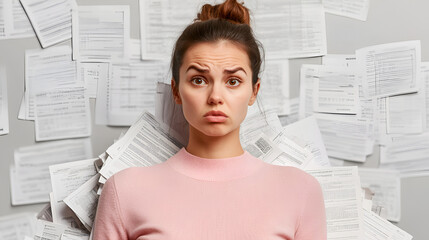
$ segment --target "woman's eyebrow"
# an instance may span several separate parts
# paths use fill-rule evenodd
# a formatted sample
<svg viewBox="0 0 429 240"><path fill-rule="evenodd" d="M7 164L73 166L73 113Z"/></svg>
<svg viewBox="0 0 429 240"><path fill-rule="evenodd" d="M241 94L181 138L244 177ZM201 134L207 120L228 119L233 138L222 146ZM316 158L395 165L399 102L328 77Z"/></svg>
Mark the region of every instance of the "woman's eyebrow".
<svg viewBox="0 0 429 240"><path fill-rule="evenodd" d="M201 73L204 73L209 72L209 69L206 69L200 68L194 65L192 65L188 67L186 71L187 72L192 69L193 69Z"/></svg>
<svg viewBox="0 0 429 240"><path fill-rule="evenodd" d="M238 68L230 69L226 69L225 68L224 73L232 74L235 73L239 71L242 71L247 75L246 71L241 67L236 67Z"/></svg>

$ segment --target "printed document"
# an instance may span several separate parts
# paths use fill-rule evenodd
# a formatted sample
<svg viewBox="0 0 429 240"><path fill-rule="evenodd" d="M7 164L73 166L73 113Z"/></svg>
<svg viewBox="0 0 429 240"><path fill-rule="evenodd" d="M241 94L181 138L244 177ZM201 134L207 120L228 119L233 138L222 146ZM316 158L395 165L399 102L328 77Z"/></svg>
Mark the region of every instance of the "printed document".
<svg viewBox="0 0 429 240"><path fill-rule="evenodd" d="M0 3L0 40L5 39L10 39L23 38L34 37L35 35L34 31L28 18L19 0L2 0Z"/></svg>
<svg viewBox="0 0 429 240"><path fill-rule="evenodd" d="M0 135L8 134L9 132L9 119L8 106L7 83L6 72L6 68L2 66L0 66Z"/></svg>
<svg viewBox="0 0 429 240"><path fill-rule="evenodd" d="M95 6L80 6L72 11L72 26L73 59L76 60L96 62L100 60L124 60L128 58L128 50L130 35L130 10L128 5L105 6L101 5Z"/></svg>
<svg viewBox="0 0 429 240"><path fill-rule="evenodd" d="M366 21L370 4L369 3L370 0L322 0L324 8L327 13L330 13L338 15L352 18L364 21Z"/></svg>

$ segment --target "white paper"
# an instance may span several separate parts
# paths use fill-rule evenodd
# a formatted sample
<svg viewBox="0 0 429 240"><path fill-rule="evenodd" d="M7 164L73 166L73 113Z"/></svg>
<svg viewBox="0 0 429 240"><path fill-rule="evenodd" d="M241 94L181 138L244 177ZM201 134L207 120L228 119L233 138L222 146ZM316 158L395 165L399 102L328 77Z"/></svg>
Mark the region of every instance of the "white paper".
<svg viewBox="0 0 429 240"><path fill-rule="evenodd" d="M0 135L4 135L9 133L9 119L8 100L7 87L6 68L2 66L0 66Z"/></svg>
<svg viewBox="0 0 429 240"><path fill-rule="evenodd" d="M107 6L109 5L99 5L95 6L80 6L72 11L72 25L73 59L85 61L110 60L123 60L128 59L128 50L130 35L130 11L129 6L125 5Z"/></svg>
<svg viewBox="0 0 429 240"><path fill-rule="evenodd" d="M322 66L319 69L318 73L315 77L313 90L314 94L313 103L313 108L315 112L343 114L356 114L358 109L359 88L358 83L354 69L350 67L328 66Z"/></svg>
<svg viewBox="0 0 429 240"><path fill-rule="evenodd" d="M10 39L21 38L34 37L35 34L28 18L22 6L18 0L2 0L0 3L0 39Z"/></svg>
<svg viewBox="0 0 429 240"><path fill-rule="evenodd" d="M278 115L290 114L288 103L289 97L289 61L285 59L281 60L267 60L265 63L264 70L261 77L261 86L258 95L261 98L264 105L269 105L277 110Z"/></svg>
<svg viewBox="0 0 429 240"><path fill-rule="evenodd" d="M352 116L348 116L321 114L317 114L316 117L323 140L325 144L328 155L333 157L351 161L364 162L368 151L368 125L366 121L361 119L357 119Z"/></svg>
<svg viewBox="0 0 429 240"><path fill-rule="evenodd" d="M99 186L98 182L100 175L96 174L74 191L70 194L64 199L64 203L82 220L85 225L89 227L88 231L92 228L96 213L99 196L97 192Z"/></svg>
<svg viewBox="0 0 429 240"><path fill-rule="evenodd" d="M242 146L246 146L251 142L255 140L263 133L271 138L277 135L282 129L280 121L274 108L265 108L258 99L253 105L248 108L248 112L245 119L241 124L240 129L240 139Z"/></svg>
<svg viewBox="0 0 429 240"><path fill-rule="evenodd" d="M112 159L107 161L100 171L100 174L107 179L115 173L126 168L136 166L148 166L163 162L165 161L179 151L182 146L178 141L169 136L167 132L163 126L155 120L154 116L147 112L144 112L130 128L127 132L125 136L120 139L106 151Z"/></svg>
<svg viewBox="0 0 429 240"><path fill-rule="evenodd" d="M366 21L368 13L369 7L369 0L322 0L324 8L327 13L330 13L338 15L352 18L364 21Z"/></svg>
<svg viewBox="0 0 429 240"><path fill-rule="evenodd" d="M90 98L96 98L97 94L98 82L100 81L107 82L110 72L110 63L106 62L78 62L77 65L79 82L84 82L86 91L86 95Z"/></svg>
<svg viewBox="0 0 429 240"><path fill-rule="evenodd" d="M36 213L24 212L22 213L17 213L9 215L1 216L0 219L0 239L5 240L22 240L26 236L33 236L35 229Z"/></svg>
<svg viewBox="0 0 429 240"><path fill-rule="evenodd" d="M417 93L401 95L389 97L386 100L386 108L387 130L386 128L388 134L403 134L422 133L426 126L426 112L425 101L424 88Z"/></svg>
<svg viewBox="0 0 429 240"><path fill-rule="evenodd" d="M383 207L386 211L386 216L388 220L398 222L400 221L401 213L401 189L400 172L393 170L373 169L367 168L359 168L359 174L361 182L361 187L370 189L374 194L372 198L372 202L374 207Z"/></svg>
<svg viewBox="0 0 429 240"><path fill-rule="evenodd" d="M265 50L267 59L278 59L304 57L311 57L325 55L327 51L325 18L325 14L322 4L320 0L308 0L304 1L298 0L289 1L275 0L265 0L263 1L247 1L246 4L253 12L253 27L257 39L261 41Z"/></svg>
<svg viewBox="0 0 429 240"><path fill-rule="evenodd" d="M413 92L417 92L420 79L420 74L421 50L420 41L409 41L405 42L398 42L372 46L355 50L359 68L359 73L362 74L362 80L363 90L365 98L379 97L383 97Z"/></svg>
<svg viewBox="0 0 429 240"><path fill-rule="evenodd" d="M41 50L27 50L25 54L25 95L24 99L26 104L25 108L26 112L25 117L26 120L34 120L35 117L34 112L34 99L36 94L42 91L45 91L53 89L73 87L79 87L83 86L83 82L79 82L77 76L76 62L72 61L70 46L55 46Z"/></svg>
<svg viewBox="0 0 429 240"><path fill-rule="evenodd" d="M42 47L45 48L70 39L71 37L71 13L72 7L77 6L75 0L20 0L23 7L30 20Z"/></svg>
<svg viewBox="0 0 429 240"><path fill-rule="evenodd" d="M191 24L197 13L201 7L202 2L193 0L172 1L170 0L139 0L140 20L141 57L145 60L161 60L170 59L174 44L181 33L187 25Z"/></svg>
<svg viewBox="0 0 429 240"><path fill-rule="evenodd" d="M316 77L320 71L321 65L303 64L300 70L300 83L299 106L299 120L307 117L313 115L314 111L313 109L314 93L314 88L315 84L314 84Z"/></svg>
<svg viewBox="0 0 429 240"><path fill-rule="evenodd" d="M49 170L48 166L55 164L63 163L78 160L92 158L92 149L90 139L76 139L74 140L66 140L50 142L40 143L30 146L18 148L15 152L15 165L11 169L11 188L12 204L17 205L48 202L49 200L49 193L52 192Z"/></svg>
<svg viewBox="0 0 429 240"><path fill-rule="evenodd" d="M90 113L89 100L85 95L85 89L83 87L79 88L59 89L48 91L40 92L36 94L35 109L35 119L36 141L41 141L62 139L69 138L86 137L91 135L91 118Z"/></svg>
<svg viewBox="0 0 429 240"><path fill-rule="evenodd" d="M353 166L354 167L340 167L306 170L306 171L317 179L321 185L324 197L327 220L327 239L331 240L340 239L360 240L362 235L362 222L361 189L357 167Z"/></svg>
<svg viewBox="0 0 429 240"><path fill-rule="evenodd" d="M326 167L330 165L324 142L316 119L315 117L308 117L287 126L283 127L283 132L290 138L299 138L306 142L306 144L311 150L314 156L315 156L309 164L308 167Z"/></svg>
<svg viewBox="0 0 429 240"><path fill-rule="evenodd" d="M409 234L376 214L376 213L363 209L363 225L364 239L367 240L411 240L413 237Z"/></svg>
<svg viewBox="0 0 429 240"><path fill-rule="evenodd" d="M60 239L63 240L88 240L91 238L88 236L77 236L69 234L62 234Z"/></svg>
<svg viewBox="0 0 429 240"><path fill-rule="evenodd" d="M52 193L50 194L50 198L51 210L53 219L53 223L74 228L82 229L86 229L85 228L82 224L78 218L74 213L64 202L60 201L56 202L54 198Z"/></svg>
<svg viewBox="0 0 429 240"><path fill-rule="evenodd" d="M113 64L111 76L106 81L100 81L98 89L99 96L97 97L96 108L96 124L101 124L115 126L130 126L140 115L143 111L147 111L153 114L155 111L155 105L157 82L163 82L168 68L168 63L159 61L145 61L145 62L129 64Z"/></svg>
<svg viewBox="0 0 429 240"><path fill-rule="evenodd" d="M428 146L429 142L429 132L424 132L426 133L414 135L403 135L391 138L389 142L384 145L380 146L380 161L381 167L392 168L401 171L401 174L406 172L413 171L429 171L429 160L427 156L429 156L429 150Z"/></svg>
<svg viewBox="0 0 429 240"><path fill-rule="evenodd" d="M282 126L286 126L295 122L299 120L299 99L298 97L296 98L289 99L285 105L288 107L287 112L289 112L289 114L285 115L278 115L280 121Z"/></svg>
<svg viewBox="0 0 429 240"><path fill-rule="evenodd" d="M89 234L88 233L75 228L68 227L63 225L53 223L40 220L37 220L36 224L36 232L35 230L34 240L61 240L62 233L63 234L67 234L81 237L82 236L89 236Z"/></svg>
<svg viewBox="0 0 429 240"><path fill-rule="evenodd" d="M422 88L423 93L424 91L425 101L426 121L426 129L429 129L429 62L423 62L421 65L421 70Z"/></svg>

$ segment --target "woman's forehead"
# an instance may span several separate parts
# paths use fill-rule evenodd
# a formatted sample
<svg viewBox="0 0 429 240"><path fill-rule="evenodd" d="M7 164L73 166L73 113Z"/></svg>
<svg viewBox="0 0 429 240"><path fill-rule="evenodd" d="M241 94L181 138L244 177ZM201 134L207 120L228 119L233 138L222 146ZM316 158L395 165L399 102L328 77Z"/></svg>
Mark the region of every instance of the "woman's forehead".
<svg viewBox="0 0 429 240"><path fill-rule="evenodd" d="M216 67L228 68L241 67L245 69L250 69L250 63L249 58L245 50L241 47L229 41L220 41L216 42L205 42L196 44L189 48L185 54L182 66L186 69L188 69L189 65L195 65L198 67L210 69Z"/></svg>

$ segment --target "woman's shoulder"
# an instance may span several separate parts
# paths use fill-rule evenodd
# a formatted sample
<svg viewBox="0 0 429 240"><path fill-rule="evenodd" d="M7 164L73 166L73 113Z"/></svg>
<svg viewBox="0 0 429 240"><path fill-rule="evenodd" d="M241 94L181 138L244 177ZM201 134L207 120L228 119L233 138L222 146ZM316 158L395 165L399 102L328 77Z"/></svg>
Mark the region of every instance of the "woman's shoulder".
<svg viewBox="0 0 429 240"><path fill-rule="evenodd" d="M122 170L114 174L111 178L114 178L115 184L116 185L128 185L133 184L139 182L145 181L158 176L161 175L164 168L165 162L149 166L130 167Z"/></svg>
<svg viewBox="0 0 429 240"><path fill-rule="evenodd" d="M315 177L308 173L304 170L296 167L290 166L285 166L270 164L268 165L272 165L268 168L271 173L271 175L275 176L281 180L282 182L285 181L290 184L291 183L295 183L300 185L303 186L302 184L319 186L319 183Z"/></svg>

